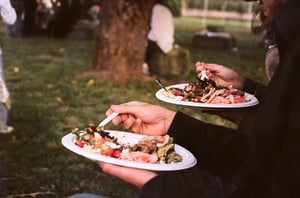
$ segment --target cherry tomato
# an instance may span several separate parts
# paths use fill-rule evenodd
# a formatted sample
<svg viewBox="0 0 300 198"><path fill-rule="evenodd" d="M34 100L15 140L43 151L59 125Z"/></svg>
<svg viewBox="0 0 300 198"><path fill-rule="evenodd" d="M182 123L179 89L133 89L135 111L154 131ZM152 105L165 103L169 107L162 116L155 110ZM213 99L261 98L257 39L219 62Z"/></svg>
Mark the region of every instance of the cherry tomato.
<svg viewBox="0 0 300 198"><path fill-rule="evenodd" d="M86 143L80 140L77 140L76 143L78 146L82 148L85 144Z"/></svg>
<svg viewBox="0 0 300 198"><path fill-rule="evenodd" d="M180 95L180 91L178 90L172 90L172 94L176 95L174 96L179 96Z"/></svg>
<svg viewBox="0 0 300 198"><path fill-rule="evenodd" d="M101 154L107 156L112 156L112 155L114 151L114 149L110 148L106 150L103 150L101 153Z"/></svg>
<svg viewBox="0 0 300 198"><path fill-rule="evenodd" d="M120 158L121 150L114 150L113 154L111 155L116 158Z"/></svg>

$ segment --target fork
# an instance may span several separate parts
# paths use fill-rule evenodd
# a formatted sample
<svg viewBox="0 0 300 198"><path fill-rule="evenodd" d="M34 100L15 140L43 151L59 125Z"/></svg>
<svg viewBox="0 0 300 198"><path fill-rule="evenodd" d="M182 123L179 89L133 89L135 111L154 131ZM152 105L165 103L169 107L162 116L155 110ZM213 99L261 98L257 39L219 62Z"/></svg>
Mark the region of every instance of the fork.
<svg viewBox="0 0 300 198"><path fill-rule="evenodd" d="M98 127L102 129L100 130L104 130L104 126L114 118L117 116L118 116L119 113L115 112L114 112L107 117L101 122L98 124Z"/></svg>
<svg viewBox="0 0 300 198"><path fill-rule="evenodd" d="M205 79L209 80L209 78L206 74L206 70L205 69L201 71L201 78L200 78L203 82Z"/></svg>

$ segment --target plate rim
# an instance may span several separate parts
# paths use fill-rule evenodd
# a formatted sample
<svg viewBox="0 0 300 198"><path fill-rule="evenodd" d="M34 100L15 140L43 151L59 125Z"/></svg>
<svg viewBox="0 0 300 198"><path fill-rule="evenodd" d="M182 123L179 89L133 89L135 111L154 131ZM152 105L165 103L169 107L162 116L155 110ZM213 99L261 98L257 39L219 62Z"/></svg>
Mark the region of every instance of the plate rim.
<svg viewBox="0 0 300 198"><path fill-rule="evenodd" d="M252 94L245 92L244 92L248 98L249 97L250 97L250 101L241 103L229 104L213 104L196 102L188 101L182 101L173 99L164 95L163 92L166 91L162 88L155 93L156 98L161 101L171 104L173 104L182 106L198 108L203 109L213 109L217 110L222 109L235 109L251 107L258 105L259 103L258 99ZM168 89L171 88L182 88L190 83L179 83L181 84L176 84L165 87Z"/></svg>
<svg viewBox="0 0 300 198"><path fill-rule="evenodd" d="M74 138L76 138L76 134L68 133L61 138L61 142L64 147L70 151L71 151L76 154L91 160L94 161L100 161L109 163L117 165L129 167L134 168L150 170L155 171L171 171L187 169L192 167L196 165L197 161L193 154L189 151L183 147L177 144L175 144L175 151L182 155L183 158L191 158L186 161L170 164L158 164L148 163L136 162L127 160L123 160L107 156L102 155L79 147L73 142ZM115 133L130 133L130 135L141 135L128 132L114 130L106 130L104 131Z"/></svg>

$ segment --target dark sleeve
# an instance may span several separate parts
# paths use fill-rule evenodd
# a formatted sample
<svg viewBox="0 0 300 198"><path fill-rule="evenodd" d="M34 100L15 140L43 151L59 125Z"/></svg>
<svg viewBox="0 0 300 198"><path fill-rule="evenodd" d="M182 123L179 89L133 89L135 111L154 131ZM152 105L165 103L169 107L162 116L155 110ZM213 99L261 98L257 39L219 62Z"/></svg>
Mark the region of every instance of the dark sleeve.
<svg viewBox="0 0 300 198"><path fill-rule="evenodd" d="M246 77L243 90L244 91L251 94L255 95L259 100L261 99L264 93L266 86L263 84L255 81L251 79Z"/></svg>
<svg viewBox="0 0 300 198"><path fill-rule="evenodd" d="M190 169L179 171L172 171L159 173L159 175L147 183L142 189L139 194L139 198L155 198L153 197L162 198L183 198L187 197L192 198L212 198L210 197L219 198L223 198L225 193L233 189L232 187L218 177L205 172L200 171L196 168L190 168Z"/></svg>
<svg viewBox="0 0 300 198"><path fill-rule="evenodd" d="M144 185L139 195L143 198L152 197L199 197L203 198L214 197L224 197L227 192L233 189L234 175L241 163L240 161L246 156L243 152L247 144L243 144L241 137L237 131L232 129L205 123L180 112L177 113L169 129L169 135L173 137L175 142L191 151L197 159L197 166L186 170L178 171L172 171L160 173L150 181Z"/></svg>
<svg viewBox="0 0 300 198"><path fill-rule="evenodd" d="M248 139L246 138L245 134L239 132L233 129L215 125L209 124L193 118L180 112L178 112L175 117L169 130L169 135L173 137L176 144L180 145L191 151L197 159L198 163L198 167L202 170L208 170L215 174L221 175L225 177L232 175L232 174L246 155L244 154L248 151L249 147Z"/></svg>

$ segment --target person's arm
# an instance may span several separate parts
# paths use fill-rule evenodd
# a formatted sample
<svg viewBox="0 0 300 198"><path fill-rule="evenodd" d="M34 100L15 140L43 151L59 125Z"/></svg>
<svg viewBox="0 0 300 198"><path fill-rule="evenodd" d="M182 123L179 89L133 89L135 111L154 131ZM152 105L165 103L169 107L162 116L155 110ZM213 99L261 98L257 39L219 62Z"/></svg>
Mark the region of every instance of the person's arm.
<svg viewBox="0 0 300 198"><path fill-rule="evenodd" d="M247 146L244 142L240 141L240 134L231 129L207 124L179 112L172 111L160 106L134 101L119 105L112 105L110 109L106 112L106 115L116 112L120 113L112 122L117 125L122 123L126 127L137 133L141 133L151 135L164 135L168 133L174 138L175 143L183 146L190 150L196 157L199 163L200 168L209 170L217 174L228 174L230 175L233 169L240 164L239 161L244 150L240 145ZM109 164L103 163L98 164L103 168L106 173L116 176L123 180L141 188L157 176L154 172L142 171L139 169L130 169ZM136 173L143 174L143 177L135 177Z"/></svg>
<svg viewBox="0 0 300 198"><path fill-rule="evenodd" d="M266 87L264 84L257 82L251 79L246 77L245 80L243 88L243 92L244 91L251 94L255 95L258 99L259 101L262 98Z"/></svg>
<svg viewBox="0 0 300 198"><path fill-rule="evenodd" d="M160 106L135 101L119 105L112 105L110 109L107 111L106 115L110 115L113 111L121 114L112 120L112 122L117 125L122 123L124 127L130 129L135 132L150 135L164 135L168 133L170 136L174 137L175 142L185 147L194 153L198 160L202 161L201 166L210 169L218 169L218 163L214 163L216 159L221 159L228 155L232 160L228 163L232 163L232 168L234 168L235 160L239 160L239 154L241 143L244 139L244 136L235 130L228 128L205 123L197 119L195 119L180 112L175 112Z"/></svg>
<svg viewBox="0 0 300 198"><path fill-rule="evenodd" d="M234 171L235 167L239 164L238 162L243 159L242 153L248 149L248 141L246 136L237 130L211 124L205 123L197 119L195 119L185 114L178 112L175 117L169 129L168 134L174 138L175 143L181 145L191 151L196 157L198 161L198 166L204 169L213 171L214 172L219 172L227 169L227 173Z"/></svg>
<svg viewBox="0 0 300 198"><path fill-rule="evenodd" d="M247 157L250 149L248 141L244 135L232 129L217 126L205 123L179 112L177 112L168 132L170 136L174 137L175 143L185 147L193 153L197 159L197 166L186 170L160 173L144 184L138 196L143 198L158 197L217 197L223 194L228 186L224 185L224 181L228 182L229 185L234 185L235 181L234 175L239 169L241 165Z"/></svg>
<svg viewBox="0 0 300 198"><path fill-rule="evenodd" d="M222 183L221 179L206 172L202 172L194 167L186 170L174 171L162 172L145 184L138 194L140 198L166 197L179 198L185 198L187 197L192 198L196 197L203 198L220 197L224 197L223 183Z"/></svg>

